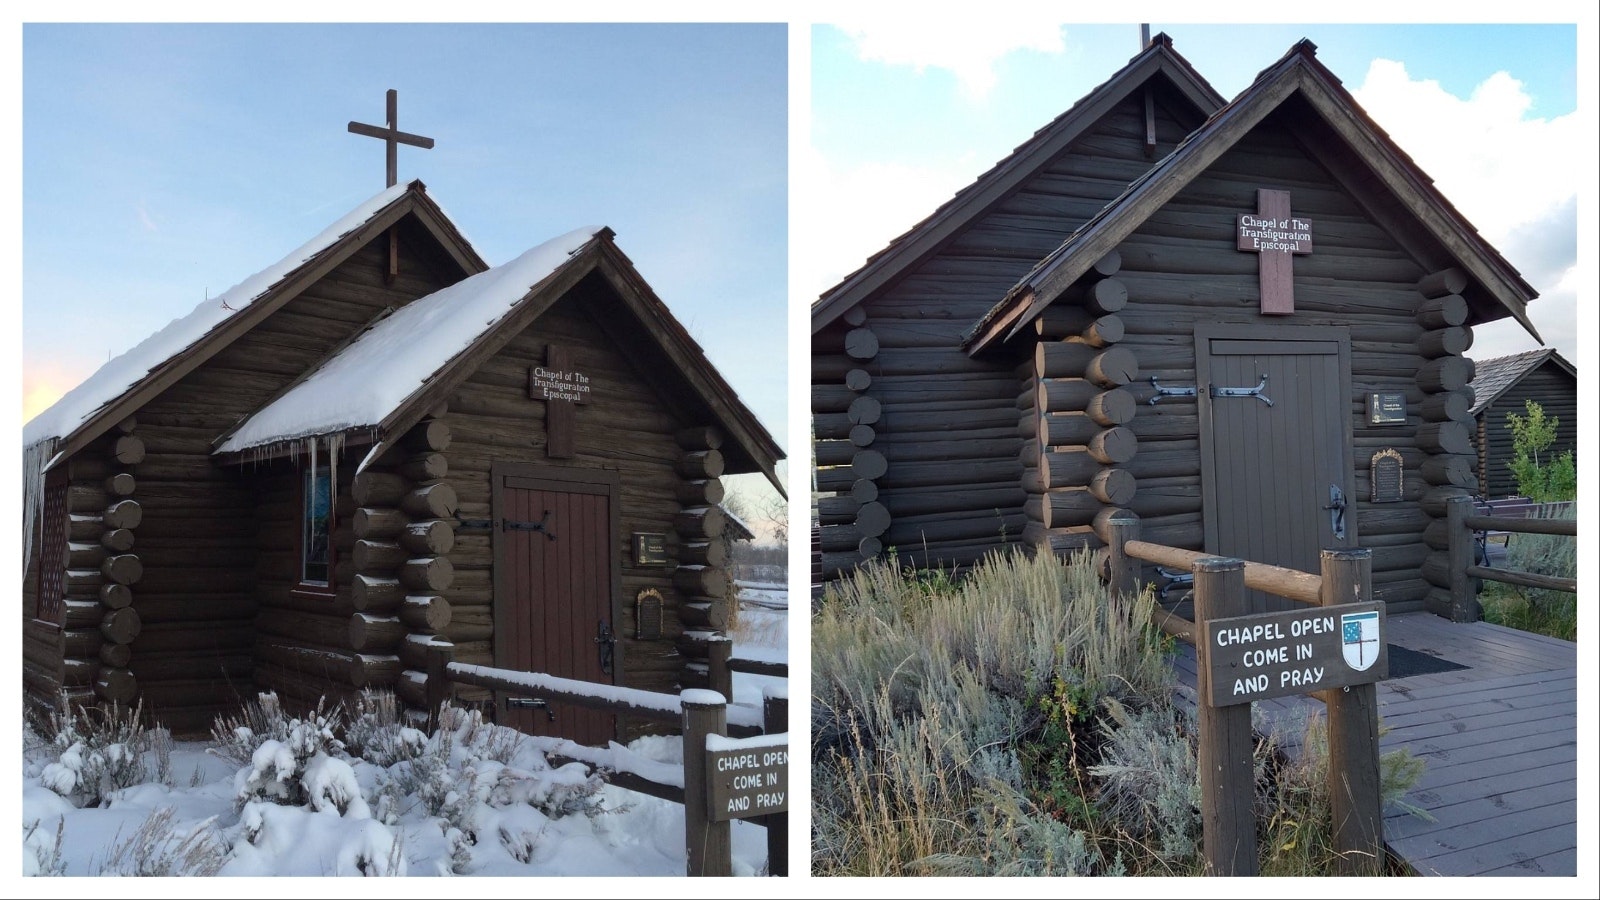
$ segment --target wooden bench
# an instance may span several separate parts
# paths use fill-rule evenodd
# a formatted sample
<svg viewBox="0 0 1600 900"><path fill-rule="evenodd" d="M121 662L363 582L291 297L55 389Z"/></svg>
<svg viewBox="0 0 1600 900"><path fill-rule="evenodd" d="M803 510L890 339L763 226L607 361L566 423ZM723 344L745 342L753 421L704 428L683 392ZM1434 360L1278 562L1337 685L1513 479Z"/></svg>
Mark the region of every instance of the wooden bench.
<svg viewBox="0 0 1600 900"><path fill-rule="evenodd" d="M1541 517L1546 511L1552 513L1564 513L1571 508L1571 501L1560 501L1548 503L1535 502L1526 497L1507 497L1494 500L1475 500L1475 512L1481 515L1509 518ZM1512 532L1500 530L1484 531L1484 540L1489 541L1497 538L1502 546L1508 545Z"/></svg>

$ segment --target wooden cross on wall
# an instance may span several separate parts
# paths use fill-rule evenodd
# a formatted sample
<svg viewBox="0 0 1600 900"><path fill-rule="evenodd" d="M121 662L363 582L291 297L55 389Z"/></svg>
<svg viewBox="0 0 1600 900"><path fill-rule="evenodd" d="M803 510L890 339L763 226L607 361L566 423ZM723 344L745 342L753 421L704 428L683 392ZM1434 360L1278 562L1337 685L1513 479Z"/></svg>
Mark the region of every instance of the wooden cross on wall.
<svg viewBox="0 0 1600 900"><path fill-rule="evenodd" d="M544 366L534 366L529 369L529 398L544 400L546 405L546 455L550 458L572 458L575 454L575 405L590 403L590 379L574 367L569 349L556 344L548 344L546 351L546 362Z"/></svg>
<svg viewBox="0 0 1600 900"><path fill-rule="evenodd" d="M1264 315L1288 315L1294 313L1292 256L1312 253L1312 220L1291 217L1289 191L1258 189L1257 213L1240 215L1238 219L1236 248L1241 251L1256 252L1259 257L1260 312Z"/></svg>

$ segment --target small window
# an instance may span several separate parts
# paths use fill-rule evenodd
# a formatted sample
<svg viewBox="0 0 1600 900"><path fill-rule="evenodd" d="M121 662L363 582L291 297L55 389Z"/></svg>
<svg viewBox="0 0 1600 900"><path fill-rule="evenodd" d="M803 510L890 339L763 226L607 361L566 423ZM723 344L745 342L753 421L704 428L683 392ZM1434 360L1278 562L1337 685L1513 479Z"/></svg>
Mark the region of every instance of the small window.
<svg viewBox="0 0 1600 900"><path fill-rule="evenodd" d="M331 470L327 465L306 468L302 473L301 559L301 584L324 589L329 587L333 561L331 535L334 526Z"/></svg>
<svg viewBox="0 0 1600 900"><path fill-rule="evenodd" d="M63 561L66 553L68 512L67 507L68 482L63 467L47 475L41 521L41 533L38 574L36 619L59 625L62 621L66 574Z"/></svg>

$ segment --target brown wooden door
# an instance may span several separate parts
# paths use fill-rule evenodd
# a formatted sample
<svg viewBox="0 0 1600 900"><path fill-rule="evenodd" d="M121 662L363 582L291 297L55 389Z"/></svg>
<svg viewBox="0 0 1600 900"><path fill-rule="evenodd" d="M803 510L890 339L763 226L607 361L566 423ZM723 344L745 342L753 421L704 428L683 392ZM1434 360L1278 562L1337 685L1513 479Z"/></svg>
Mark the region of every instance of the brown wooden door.
<svg viewBox="0 0 1600 900"><path fill-rule="evenodd" d="M621 671L620 643L605 639L616 632L615 597L618 569L614 520L617 485L607 472L578 473L577 477L602 478L598 482L552 477L572 470L552 469L528 475L497 473L495 528L496 586L495 657L497 666L604 684L616 684ZM616 736L616 715L557 702L545 708L524 706L525 701L544 699L538 691L496 696L498 721L530 734L564 737L585 744L603 744Z"/></svg>
<svg viewBox="0 0 1600 900"><path fill-rule="evenodd" d="M1356 546L1355 500L1352 493L1349 352L1345 330L1329 327L1260 326L1255 328L1197 328L1197 352L1206 552L1318 573L1321 549ZM1256 611L1296 608L1295 602L1251 591Z"/></svg>

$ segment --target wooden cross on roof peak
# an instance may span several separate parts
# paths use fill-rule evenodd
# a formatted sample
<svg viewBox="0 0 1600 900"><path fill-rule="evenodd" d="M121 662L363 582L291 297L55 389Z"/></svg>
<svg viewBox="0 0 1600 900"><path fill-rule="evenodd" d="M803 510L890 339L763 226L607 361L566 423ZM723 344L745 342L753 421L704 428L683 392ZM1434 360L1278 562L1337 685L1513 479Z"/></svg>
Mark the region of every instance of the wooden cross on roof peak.
<svg viewBox="0 0 1600 900"><path fill-rule="evenodd" d="M387 126L382 128L352 121L348 123L347 130L352 133L382 139L386 144L386 187L393 187L397 182L397 145L401 143L426 149L432 149L435 141L431 138L399 131L397 127L397 90L389 89L386 95L386 104Z"/></svg>

